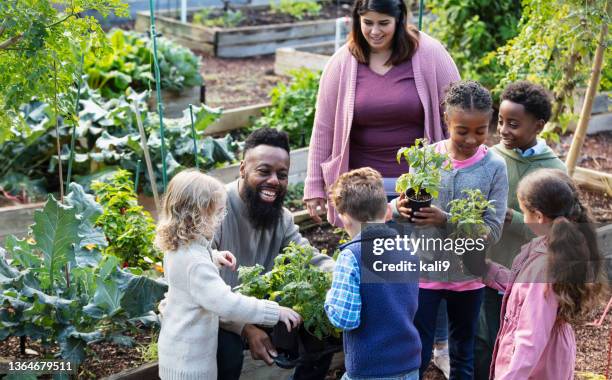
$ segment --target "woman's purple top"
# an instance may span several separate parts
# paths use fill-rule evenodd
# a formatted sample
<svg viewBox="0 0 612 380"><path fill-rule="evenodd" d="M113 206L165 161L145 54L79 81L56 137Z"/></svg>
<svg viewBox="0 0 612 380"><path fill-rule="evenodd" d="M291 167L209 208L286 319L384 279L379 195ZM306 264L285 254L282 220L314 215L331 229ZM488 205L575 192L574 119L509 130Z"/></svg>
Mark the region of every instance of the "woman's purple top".
<svg viewBox="0 0 612 380"><path fill-rule="evenodd" d="M399 148L413 145L415 139L424 137L424 110L416 89L411 59L393 67L385 75L380 75L374 72L365 64L358 64L353 123L350 136L349 169L354 169L368 166L378 170L385 178L396 178L408 171L408 166L404 161L400 166L396 160L396 154Z"/></svg>

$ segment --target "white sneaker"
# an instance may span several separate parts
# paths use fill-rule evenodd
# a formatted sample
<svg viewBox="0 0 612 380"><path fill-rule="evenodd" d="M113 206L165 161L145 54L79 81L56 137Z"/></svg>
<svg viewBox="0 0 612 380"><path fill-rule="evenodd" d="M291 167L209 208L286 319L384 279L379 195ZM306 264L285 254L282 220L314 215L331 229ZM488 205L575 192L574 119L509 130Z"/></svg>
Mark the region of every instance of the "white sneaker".
<svg viewBox="0 0 612 380"><path fill-rule="evenodd" d="M443 374L446 379L448 380L450 375L450 358L448 348L446 345L443 349L434 348L433 357L433 362L434 366L438 368Z"/></svg>

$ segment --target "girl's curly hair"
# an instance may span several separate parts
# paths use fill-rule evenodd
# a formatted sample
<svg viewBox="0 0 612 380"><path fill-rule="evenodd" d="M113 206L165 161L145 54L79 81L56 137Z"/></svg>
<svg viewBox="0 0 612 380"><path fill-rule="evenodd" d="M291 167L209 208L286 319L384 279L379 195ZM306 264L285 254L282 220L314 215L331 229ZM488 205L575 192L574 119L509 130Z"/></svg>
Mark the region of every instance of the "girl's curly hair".
<svg viewBox="0 0 612 380"><path fill-rule="evenodd" d="M210 240L213 236L217 227L224 217L224 210L226 199L226 193L223 183L195 169L188 169L177 174L170 182L163 200L161 215L158 223L155 243L162 251L175 251L181 246L203 237Z"/></svg>

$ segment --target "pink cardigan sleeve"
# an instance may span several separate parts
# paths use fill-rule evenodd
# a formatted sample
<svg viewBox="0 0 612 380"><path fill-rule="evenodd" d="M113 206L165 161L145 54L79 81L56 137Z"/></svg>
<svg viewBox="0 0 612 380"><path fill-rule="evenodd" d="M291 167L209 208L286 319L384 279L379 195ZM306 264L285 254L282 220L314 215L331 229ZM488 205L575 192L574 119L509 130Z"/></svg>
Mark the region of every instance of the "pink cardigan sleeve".
<svg viewBox="0 0 612 380"><path fill-rule="evenodd" d="M336 117L336 109L339 92L339 86L341 71L341 56L338 54L332 58L323 71L320 82L317 98L315 115L313 129L309 147L307 174L304 190L304 199L322 198L327 199L321 165L326 160L331 156L334 136L334 128Z"/></svg>
<svg viewBox="0 0 612 380"><path fill-rule="evenodd" d="M447 139L449 135L448 129L445 123L444 114L443 100L445 96L446 89L454 82L459 81L461 78L457 67L454 61L446 49L440 44L440 48L436 50L437 56L436 63L437 93L438 91L439 101L440 123L444 135Z"/></svg>
<svg viewBox="0 0 612 380"><path fill-rule="evenodd" d="M514 350L507 371L497 380L521 380L531 378L531 374L538 363L550 339L553 328L557 319L558 302L550 284L534 282L530 283L515 283L511 292L517 291L523 293L525 297L518 316L517 327L514 335L515 339ZM533 323L537 320L537 325Z"/></svg>

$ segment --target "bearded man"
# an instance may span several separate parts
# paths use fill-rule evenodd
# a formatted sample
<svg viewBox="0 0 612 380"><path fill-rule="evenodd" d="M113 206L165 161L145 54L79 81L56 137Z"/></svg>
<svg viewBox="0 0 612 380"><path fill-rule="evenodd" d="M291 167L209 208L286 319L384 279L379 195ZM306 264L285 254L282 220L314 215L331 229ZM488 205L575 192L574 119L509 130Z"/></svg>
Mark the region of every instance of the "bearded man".
<svg viewBox="0 0 612 380"><path fill-rule="evenodd" d="M262 128L249 135L244 144L244 158L240 166L240 178L226 186L228 194L226 209L227 215L218 229L213 240L213 248L222 251L229 251L233 253L239 266L251 266L260 263L268 272L273 266L275 257L292 241L304 246L309 245L309 241L302 237L290 211L282 206L287 191L290 161L289 139L286 133L269 128ZM251 324L233 331L219 330L219 345L217 359L219 379L226 380L238 380L242 368L244 343L248 345L254 359L263 360L270 366L273 362L276 352L267 334L262 330ZM306 365L297 365L293 380L324 379L331 360L331 355L326 355L317 362ZM318 253L311 262L324 270L333 270L334 261L329 257ZM219 272L227 284L233 287L239 284L236 272L224 269Z"/></svg>

